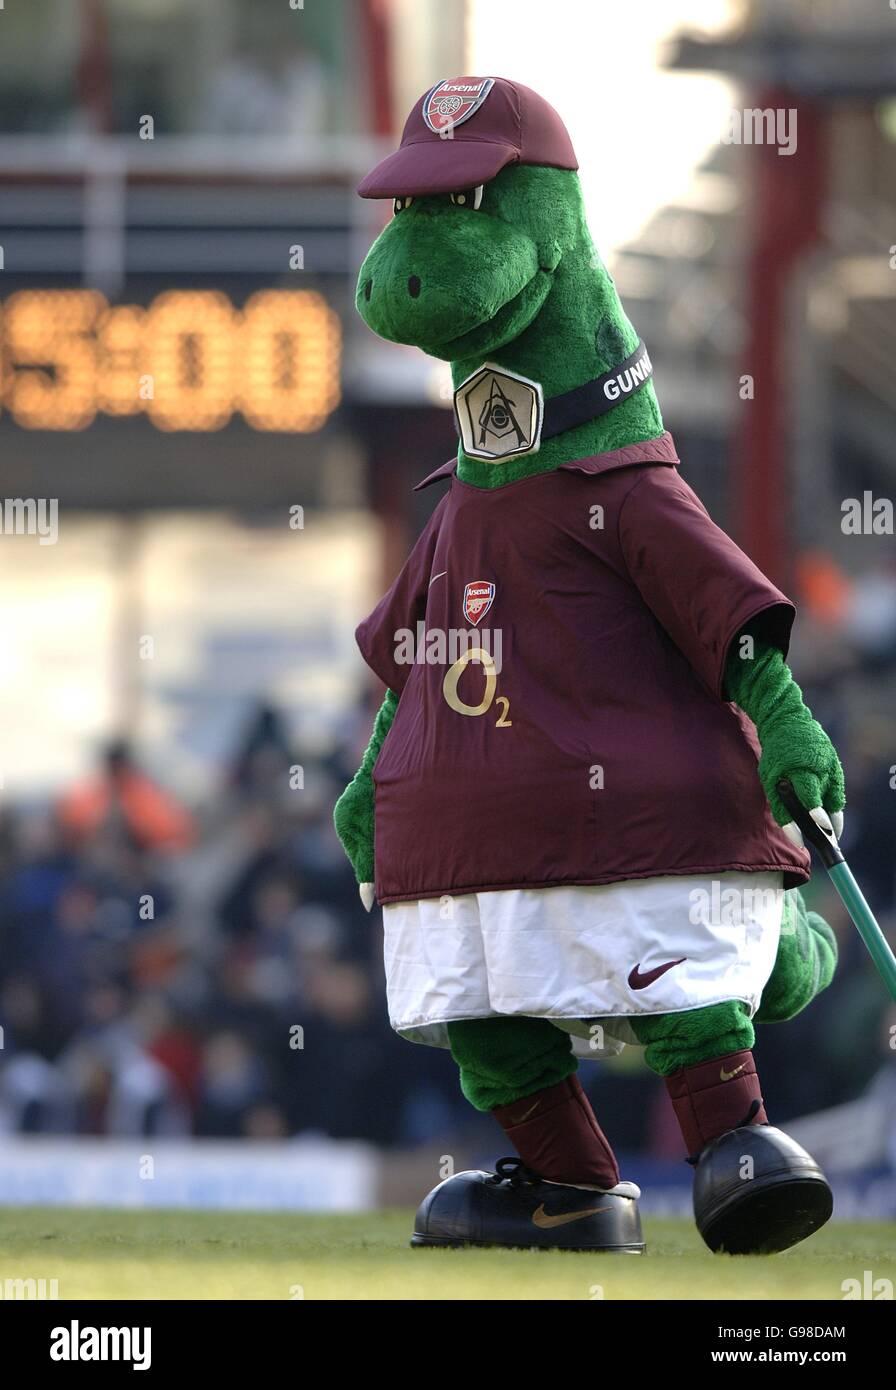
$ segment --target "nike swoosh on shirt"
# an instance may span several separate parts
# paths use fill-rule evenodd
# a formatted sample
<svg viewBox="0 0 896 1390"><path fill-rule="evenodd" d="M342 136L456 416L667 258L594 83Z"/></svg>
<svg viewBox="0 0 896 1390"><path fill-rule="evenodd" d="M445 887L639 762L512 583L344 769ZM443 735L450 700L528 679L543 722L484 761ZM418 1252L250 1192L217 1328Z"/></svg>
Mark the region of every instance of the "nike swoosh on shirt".
<svg viewBox="0 0 896 1390"><path fill-rule="evenodd" d="M431 577L429 583L429 587L438 579L445 576L447 574L447 570L439 573Z"/></svg>
<svg viewBox="0 0 896 1390"><path fill-rule="evenodd" d="M533 1214L531 1219L533 1224L542 1229L552 1229L581 1220L598 1213L611 1210L609 1207L592 1208L574 1212L553 1215L545 1213L543 1202Z"/></svg>
<svg viewBox="0 0 896 1390"><path fill-rule="evenodd" d="M747 1063L746 1062L741 1064L730 1072L725 1070L723 1066L720 1069L720 1080L727 1081L738 1075L746 1067Z"/></svg>
<svg viewBox="0 0 896 1390"><path fill-rule="evenodd" d="M640 962L633 968L628 977L628 984L631 989L638 990L645 988L654 982L670 969L686 960L688 958L679 958L665 963L642 973L640 969Z"/></svg>

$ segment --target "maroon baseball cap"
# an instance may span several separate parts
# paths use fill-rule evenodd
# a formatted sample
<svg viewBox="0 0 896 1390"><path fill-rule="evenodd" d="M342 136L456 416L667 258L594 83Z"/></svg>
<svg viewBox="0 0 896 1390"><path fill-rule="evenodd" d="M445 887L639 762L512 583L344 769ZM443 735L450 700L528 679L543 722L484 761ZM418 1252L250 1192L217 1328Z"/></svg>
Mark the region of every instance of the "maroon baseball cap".
<svg viewBox="0 0 896 1390"><path fill-rule="evenodd" d="M504 78L459 77L441 81L420 98L406 121L399 149L376 166L361 182L357 191L364 198L416 196L450 192L488 182L511 162L576 170L578 165L568 132L554 108L530 88Z"/></svg>

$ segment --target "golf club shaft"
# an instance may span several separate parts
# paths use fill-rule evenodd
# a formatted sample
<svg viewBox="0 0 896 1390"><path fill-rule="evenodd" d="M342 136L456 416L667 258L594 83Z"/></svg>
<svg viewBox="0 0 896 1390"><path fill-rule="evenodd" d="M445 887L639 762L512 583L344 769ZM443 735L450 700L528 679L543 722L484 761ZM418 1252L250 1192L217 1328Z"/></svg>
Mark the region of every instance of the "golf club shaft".
<svg viewBox="0 0 896 1390"><path fill-rule="evenodd" d="M799 800L789 779L782 779L777 784L778 793L806 840L813 845L827 870L836 890L861 936L892 998L896 1001L896 958L859 887L832 832L827 833L819 826Z"/></svg>
<svg viewBox="0 0 896 1390"><path fill-rule="evenodd" d="M892 998L896 1002L896 959L872 913L847 863L843 861L828 868L829 876L864 942Z"/></svg>

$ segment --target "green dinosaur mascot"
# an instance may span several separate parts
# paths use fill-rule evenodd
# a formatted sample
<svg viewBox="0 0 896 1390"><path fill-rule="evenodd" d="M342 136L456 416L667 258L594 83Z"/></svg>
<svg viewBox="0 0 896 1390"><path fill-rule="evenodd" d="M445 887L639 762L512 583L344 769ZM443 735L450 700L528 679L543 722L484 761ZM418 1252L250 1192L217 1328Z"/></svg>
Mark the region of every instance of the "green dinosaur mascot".
<svg viewBox="0 0 896 1390"><path fill-rule="evenodd" d="M528 88L504 79L465 77L438 83L413 107L399 148L361 182L361 196L394 199L394 215L361 267L356 307L375 333L451 362L459 453L423 482L446 489L398 579L357 633L361 653L388 690L360 769L336 806L335 823L368 905L382 903L390 1022L407 1039L450 1047L467 1100L494 1115L520 1157L447 1179L422 1202L414 1245L485 1244L641 1251L637 1186L625 1181L576 1075L579 1057L601 1058L636 1043L667 1086L694 1171L695 1220L710 1248L742 1253L781 1250L806 1237L830 1216L831 1192L813 1159L767 1120L753 1057L754 1022L789 1019L830 982L837 961L834 934L800 897L810 860L774 788L785 775L819 824L839 835L845 796L839 759L784 664L794 608L715 524L678 472L678 455L662 421L648 356L589 237L571 141L555 110Z"/></svg>

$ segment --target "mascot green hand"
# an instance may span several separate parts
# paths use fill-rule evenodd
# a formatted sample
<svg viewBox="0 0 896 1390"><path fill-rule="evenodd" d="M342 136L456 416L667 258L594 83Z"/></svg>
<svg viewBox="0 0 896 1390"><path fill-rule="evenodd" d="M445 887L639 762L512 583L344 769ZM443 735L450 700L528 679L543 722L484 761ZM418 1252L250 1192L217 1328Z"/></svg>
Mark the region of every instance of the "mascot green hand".
<svg viewBox="0 0 896 1390"><path fill-rule="evenodd" d="M334 821L337 833L355 872L361 891L362 902L369 912L373 904L374 854L374 790L372 771L383 742L392 722L397 704L397 698L392 691L388 691L375 720L372 735L357 773L336 804L334 811Z"/></svg>
<svg viewBox="0 0 896 1390"><path fill-rule="evenodd" d="M367 904L382 903L390 1023L406 1039L451 1048L469 1103L492 1114L519 1156L442 1182L420 1205L412 1243L642 1251L637 1186L625 1181L576 1073L580 1058L598 1060L635 1044L664 1079L694 1171L694 1218L711 1250L780 1251L811 1234L831 1215L831 1191L812 1157L768 1121L753 1056L754 1024L790 1019L831 981L837 958L832 930L801 901L810 859L774 790L783 775L820 822L842 826L843 777L834 748L803 702L785 661L794 607L714 523L684 478L654 390L652 363L590 238L571 140L556 111L528 88L502 78L460 77L435 84L412 109L399 148L362 181L361 196L392 199L394 214L359 271L357 309L373 332L451 363L458 454L417 485L445 489L396 582L356 632L361 654L388 691L360 770L336 807L336 823ZM745 1154L754 1179L740 1180Z"/></svg>
<svg viewBox="0 0 896 1390"><path fill-rule="evenodd" d="M842 832L845 797L843 769L833 744L803 702L802 695L779 649L747 640L742 653L733 645L726 667L725 691L750 717L755 724L762 751L758 772L775 818L797 845L803 845L802 836L776 791L779 780L789 778L800 800L821 827L839 837Z"/></svg>

